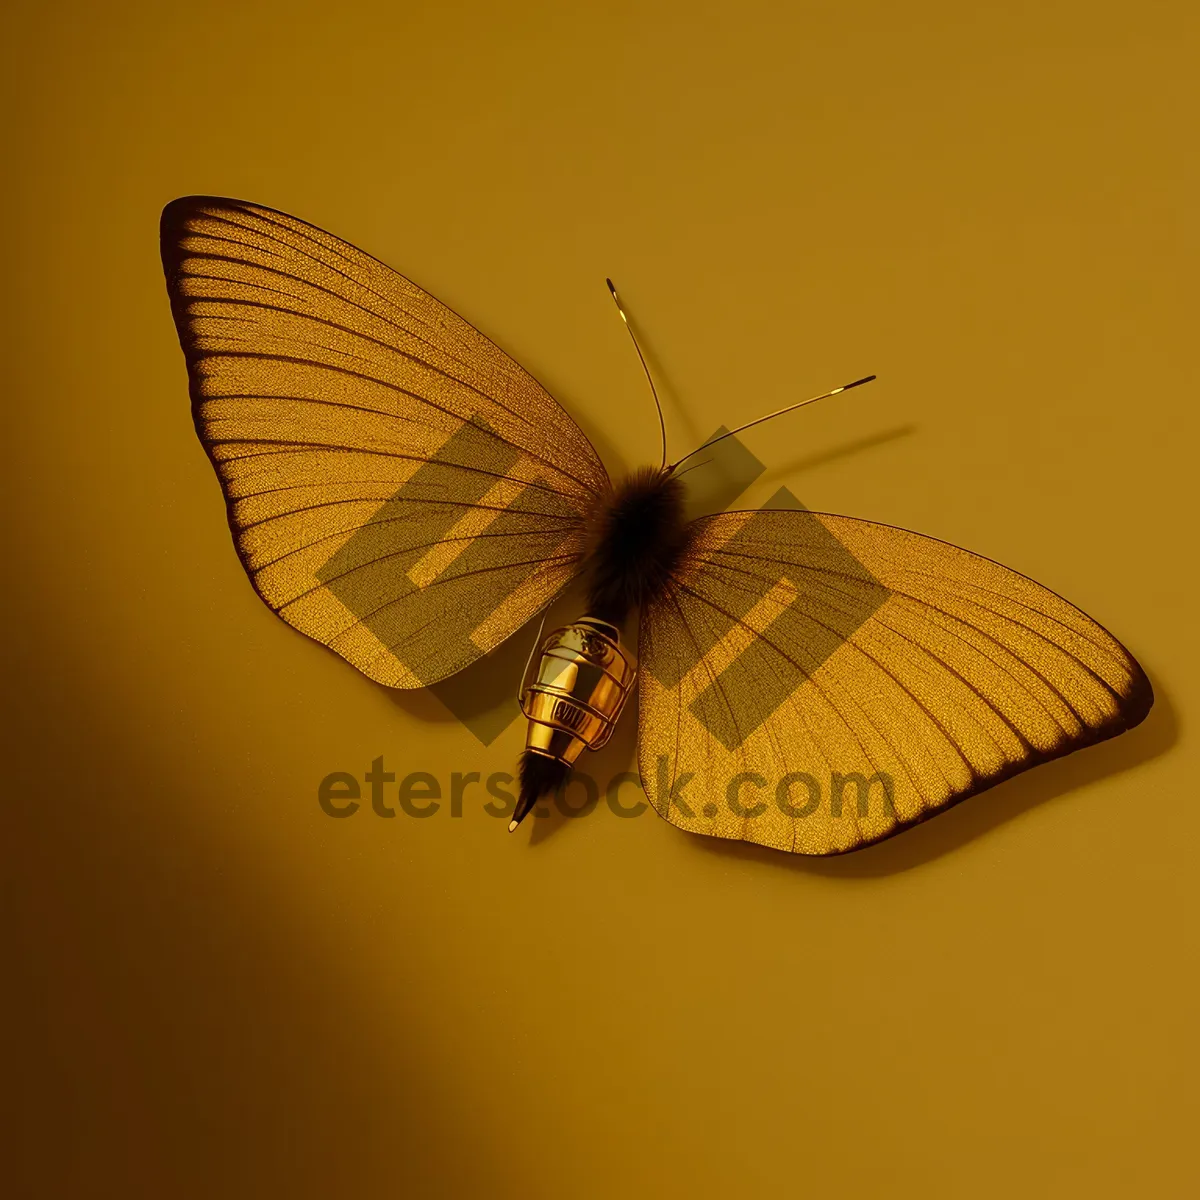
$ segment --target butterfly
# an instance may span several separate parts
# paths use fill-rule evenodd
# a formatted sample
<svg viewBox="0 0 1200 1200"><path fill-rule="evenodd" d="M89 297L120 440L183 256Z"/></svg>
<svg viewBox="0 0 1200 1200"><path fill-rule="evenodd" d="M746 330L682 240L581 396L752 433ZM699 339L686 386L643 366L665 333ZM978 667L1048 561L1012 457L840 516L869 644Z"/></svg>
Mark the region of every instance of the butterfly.
<svg viewBox="0 0 1200 1200"><path fill-rule="evenodd" d="M381 262L311 224L263 206L219 197L185 197L169 203L161 216L161 248L169 298L188 370L195 426L220 480L237 552L260 598L288 624L332 649L371 679L393 688L424 688L465 669L541 613L577 575L587 581L588 613L547 639L523 703L531 725L512 829L540 797L563 785L576 755L605 741L637 679L638 760L643 787L661 817L692 832L819 856L850 851L887 837L1019 772L1138 725L1154 702L1148 679L1130 653L1093 619L1029 578L947 543L870 521L800 510L733 511L684 522L680 463L661 462L614 484L580 427L531 375L457 314ZM639 664L620 639L637 614Z"/></svg>

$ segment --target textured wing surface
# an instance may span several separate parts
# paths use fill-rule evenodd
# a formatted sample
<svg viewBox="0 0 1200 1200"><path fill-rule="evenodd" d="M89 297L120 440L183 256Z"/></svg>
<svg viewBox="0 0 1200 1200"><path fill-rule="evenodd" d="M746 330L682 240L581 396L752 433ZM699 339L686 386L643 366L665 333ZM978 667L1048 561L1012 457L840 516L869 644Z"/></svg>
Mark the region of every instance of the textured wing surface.
<svg viewBox="0 0 1200 1200"><path fill-rule="evenodd" d="M237 200L190 196L167 205L162 217L161 248L170 299L189 372L196 427L222 483L238 554L262 599L289 624L330 647L371 678L396 687L424 687L460 670L510 634L565 586L581 558L586 517L609 486L602 464L582 432L546 391L498 347L433 297L359 249L291 216Z"/></svg>
<svg viewBox="0 0 1200 1200"><path fill-rule="evenodd" d="M1132 655L1097 623L1047 589L1010 569L937 540L871 522L803 511L731 512L698 520L668 592L642 613L639 758L644 787L662 816L690 831L808 854L837 854L877 841L1019 771L1128 729L1143 720L1153 700L1150 685Z"/></svg>

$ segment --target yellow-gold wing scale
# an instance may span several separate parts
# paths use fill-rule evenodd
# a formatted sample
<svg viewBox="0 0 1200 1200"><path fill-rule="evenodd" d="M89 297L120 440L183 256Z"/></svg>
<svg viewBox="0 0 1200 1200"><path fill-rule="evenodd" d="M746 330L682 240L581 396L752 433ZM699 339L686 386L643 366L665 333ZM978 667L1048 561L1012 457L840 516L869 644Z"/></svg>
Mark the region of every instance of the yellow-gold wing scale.
<svg viewBox="0 0 1200 1200"><path fill-rule="evenodd" d="M996 563L931 538L862 520L810 512L765 510L722 514L695 521L667 591L643 610L640 632L639 762L644 788L662 817L692 832L818 855L846 852L880 840L1022 770L1126 730L1142 721L1154 700L1149 683L1133 656L1097 623L1044 587Z"/></svg>
<svg viewBox="0 0 1200 1200"><path fill-rule="evenodd" d="M189 373L196 428L221 482L238 553L260 597L289 624L331 648L372 679L402 689L429 685L465 667L511 634L559 592L579 567L586 520L610 483L589 441L554 399L521 367L450 309L380 262L328 233L280 212L228 198L188 197L169 203L161 219L161 247L170 300Z"/></svg>

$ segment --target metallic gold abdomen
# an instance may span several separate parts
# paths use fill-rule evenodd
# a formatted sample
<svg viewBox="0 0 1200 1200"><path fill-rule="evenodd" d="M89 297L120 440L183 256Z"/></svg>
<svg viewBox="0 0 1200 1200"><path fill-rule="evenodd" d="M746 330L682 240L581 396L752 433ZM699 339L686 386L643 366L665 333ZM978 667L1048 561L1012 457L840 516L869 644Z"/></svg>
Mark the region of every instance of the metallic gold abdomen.
<svg viewBox="0 0 1200 1200"><path fill-rule="evenodd" d="M522 689L521 708L529 720L526 748L569 765L574 763L583 749L597 750L607 742L629 695L636 677L636 664L632 655L621 646L618 628L594 617L586 616L567 626L554 631L542 641L540 658L534 680Z"/></svg>

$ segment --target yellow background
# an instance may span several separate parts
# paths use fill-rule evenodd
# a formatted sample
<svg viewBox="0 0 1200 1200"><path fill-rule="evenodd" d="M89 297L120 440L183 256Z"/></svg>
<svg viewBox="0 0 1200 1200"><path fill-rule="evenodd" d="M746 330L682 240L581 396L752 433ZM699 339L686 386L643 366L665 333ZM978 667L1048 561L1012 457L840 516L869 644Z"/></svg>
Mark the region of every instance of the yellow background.
<svg viewBox="0 0 1200 1200"><path fill-rule="evenodd" d="M5 649L5 867L12 904L5 990L16 1001L6 1164L19 1196L942 1196L1195 1195L1197 800L1190 724L1200 677L1195 631L1197 48L1192 4L1160 2L683 4L379 3L16 5L5 15ZM217 484L194 435L158 258L156 220L165 200L192 191L240 196L292 212L367 249L449 302L528 366L576 414L614 473L657 453L654 416L602 278L616 279L662 376L673 447L872 370L879 383L746 435L769 469L748 499L788 486L809 506L907 526L995 557L1067 595L1125 641L1155 681L1159 704L1135 733L1017 779L897 839L843 860L814 863L692 839L655 818L548 821L515 837L469 802L463 818L329 820L315 803L319 779L337 769L510 770L523 736L516 724L486 750L429 697L395 698L277 620L256 600L231 548ZM619 770L633 755L629 723L598 766Z"/></svg>

